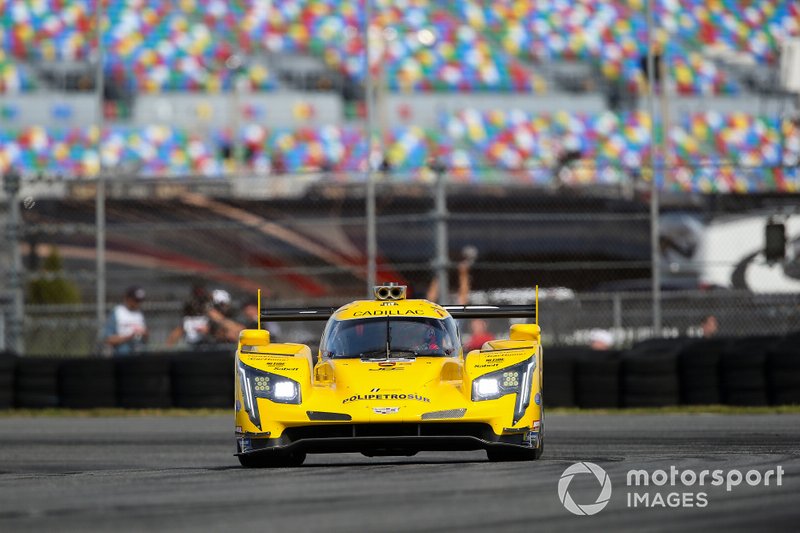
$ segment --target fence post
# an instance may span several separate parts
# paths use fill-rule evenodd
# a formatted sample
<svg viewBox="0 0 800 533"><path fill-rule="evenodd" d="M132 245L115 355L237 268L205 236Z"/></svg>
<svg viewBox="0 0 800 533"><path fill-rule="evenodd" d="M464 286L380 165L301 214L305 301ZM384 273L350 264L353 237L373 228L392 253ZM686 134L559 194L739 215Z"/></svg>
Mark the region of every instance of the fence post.
<svg viewBox="0 0 800 533"><path fill-rule="evenodd" d="M0 352L6 351L6 315L4 309L0 308Z"/></svg>
<svg viewBox="0 0 800 533"><path fill-rule="evenodd" d="M8 197L8 209L7 242L11 263L9 275L9 286L11 290L13 300L11 318L8 325L9 348L18 355L24 355L23 319L24 313L22 260L19 246L21 222L21 216L18 198L21 176L16 170L11 169L3 176L3 184L4 190Z"/></svg>
<svg viewBox="0 0 800 533"><path fill-rule="evenodd" d="M438 301L441 303L449 303L449 278L448 274L449 260L448 244L447 223L448 214L447 207L445 165L437 160L431 163L431 169L436 173L435 194L435 207L434 218L436 222L436 257L434 264L437 275L437 281L439 289Z"/></svg>
<svg viewBox="0 0 800 533"><path fill-rule="evenodd" d="M105 52L102 29L104 14L103 4L105 0L98 0L97 5L96 19L97 49L96 88L97 110L96 125L98 132L96 147L99 167L96 179L95 214L96 234L95 244L96 260L96 318L98 335L105 319L106 287L106 217L105 213L106 201L106 180L103 170L103 133L105 126L104 108L105 76L104 70Z"/></svg>
<svg viewBox="0 0 800 533"><path fill-rule="evenodd" d="M370 66L370 38L369 31L372 15L372 0L366 0L365 5L363 33L365 64L365 90L366 110L365 125L367 152L366 157L366 190L365 199L366 203L367 263L367 278L366 297L371 300L373 288L377 283L377 242L376 219L376 195L375 178L372 166L374 118L373 81Z"/></svg>
<svg viewBox="0 0 800 533"><path fill-rule="evenodd" d="M661 286L659 231L659 195L657 173L657 136L655 92L656 75L655 71L654 40L654 18L652 0L645 0L646 17L648 101L651 121L650 128L650 168L651 172L650 203L652 282L651 286L652 298L652 325L654 337L660 337L662 325L661 306ZM662 154L667 153L662 145ZM661 63L666 60L662 56ZM661 140L666 143L666 138Z"/></svg>
<svg viewBox="0 0 800 533"><path fill-rule="evenodd" d="M616 332L622 332L623 325L622 316L622 299L619 293L615 292L613 295L612 303L613 325L613 330Z"/></svg>

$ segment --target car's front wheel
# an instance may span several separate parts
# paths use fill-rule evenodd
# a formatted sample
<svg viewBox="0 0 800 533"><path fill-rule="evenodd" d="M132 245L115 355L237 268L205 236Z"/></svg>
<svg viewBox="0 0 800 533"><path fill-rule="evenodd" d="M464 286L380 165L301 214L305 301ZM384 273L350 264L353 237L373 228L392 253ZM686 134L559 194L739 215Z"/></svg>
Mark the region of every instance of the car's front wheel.
<svg viewBox="0 0 800 533"><path fill-rule="evenodd" d="M282 452L277 451L269 453L249 454L239 455L238 457L241 465L246 468L269 468L296 467L302 465L306 457L306 452Z"/></svg>
<svg viewBox="0 0 800 533"><path fill-rule="evenodd" d="M530 461L539 459L543 452L543 441L538 448L506 447L492 447L487 449L487 454L489 461L494 462L525 461Z"/></svg>

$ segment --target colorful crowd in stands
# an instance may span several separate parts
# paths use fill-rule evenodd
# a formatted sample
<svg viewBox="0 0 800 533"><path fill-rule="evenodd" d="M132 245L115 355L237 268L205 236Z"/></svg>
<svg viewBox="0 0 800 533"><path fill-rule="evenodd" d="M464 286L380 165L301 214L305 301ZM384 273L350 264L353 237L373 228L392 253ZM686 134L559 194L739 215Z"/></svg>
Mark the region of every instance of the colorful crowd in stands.
<svg viewBox="0 0 800 533"><path fill-rule="evenodd" d="M547 89L541 66L553 59L579 59L587 61L610 82L618 81L634 92L642 88L644 78L641 61L646 51L644 0L511 0L442 2L437 0L375 0L373 12L375 30L371 66L383 72L390 87L403 90L469 90L495 89L531 92ZM169 90L218 91L231 89L240 76L244 86L252 90L268 90L277 86L276 76L258 58L271 53L300 52L317 56L329 66L358 80L364 77L362 22L364 16L363 3L332 0L283 0L279 2L203 0L116 0L107 2L107 26L104 31L108 74L140 91L155 92ZM741 90L738 81L713 59L735 55L737 63L774 63L783 38L800 36L800 3L786 0L766 0L756 3L727 0L661 0L654 2L661 53L678 92L697 94L735 93ZM88 60L93 47L95 0L4 0L0 21L0 92L23 91L33 87L23 68L11 60L48 61Z"/></svg>
<svg viewBox="0 0 800 533"><path fill-rule="evenodd" d="M622 80L634 91L640 89L645 81L641 63L642 57L646 52L645 0L621 1L617 0L534 1L504 0L485 2L478 0L466 0L457 3L460 14L469 25L480 33L489 31L509 54L544 61L554 58L589 60L610 80ZM719 0L712 2L704 0L661 0L652 3L658 30L655 35L678 93L705 94L736 93L742 88L713 62L712 58L739 54L739 60L754 63L774 62L777 58L778 45L784 38L800 36L800 3L781 0L768 0L756 3L745 3L733 0Z"/></svg>
<svg viewBox="0 0 800 533"><path fill-rule="evenodd" d="M650 179L636 174L649 160L650 129L649 116L643 112L586 114L562 112L534 116L522 111L464 111L441 116L441 128L424 129L416 126L394 127L381 140L388 167L399 174L425 178L420 172L434 157L444 163L456 181L491 181L493 169L501 169L523 182L554 185L616 184L626 177ZM330 126L289 129L246 124L235 135L231 129L190 130L167 126L109 127L103 135L102 163L105 168L121 168L147 176L171 176L202 175L221 178L236 169L236 161L257 172L335 172L352 181L360 178L352 173L364 169L367 157L362 128L346 126ZM687 115L671 125L669 133L669 163L673 170L661 185L672 190L738 192L769 190L800 192L800 123L738 113L724 115L711 111ZM93 176L101 165L96 149L98 131L95 127L66 129L35 127L0 129L0 174L13 167L28 172L58 173L66 177Z"/></svg>

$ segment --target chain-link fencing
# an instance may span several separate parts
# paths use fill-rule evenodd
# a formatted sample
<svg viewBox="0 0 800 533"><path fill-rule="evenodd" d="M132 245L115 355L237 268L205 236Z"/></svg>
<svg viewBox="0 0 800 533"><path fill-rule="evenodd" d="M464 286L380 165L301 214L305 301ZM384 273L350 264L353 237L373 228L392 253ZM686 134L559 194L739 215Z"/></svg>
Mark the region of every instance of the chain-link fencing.
<svg viewBox="0 0 800 533"><path fill-rule="evenodd" d="M532 300L531 287L542 286L542 324L549 343L582 343L593 327L614 331L617 343L627 343L652 335L651 246L648 198L628 187L566 189L515 184L509 175L499 174L492 183L465 184L454 171L445 174L446 208L437 212L434 200L437 182L433 173L376 175L377 280L407 284L413 297L429 296L437 265L436 227L443 220L446 230L450 302L457 302L461 267L468 267L469 303L494 302L526 295L519 303ZM335 305L368 295L364 174L339 175L330 173L213 181L198 179L155 181L118 178L109 183L106 205L106 280L110 307L131 284L145 287L151 350L163 349L171 331L179 325L184 302L197 282L232 294L234 309L263 289L265 306ZM720 335L779 334L800 328L798 320L800 216L791 195L729 197L669 195L660 216L660 257L664 335L697 335L700 321L709 314L718 318ZM29 194L23 185L21 237L26 298L25 333L26 353L95 353L99 328L94 312L96 226L93 181L68 183L58 194ZM765 224L780 222L786 240L783 258L767 260L763 253ZM59 287L72 287L77 298L53 306L52 281ZM290 326L285 332L309 342L316 335ZM32 285L41 282L52 291L34 291ZM506 326L491 324L499 333Z"/></svg>

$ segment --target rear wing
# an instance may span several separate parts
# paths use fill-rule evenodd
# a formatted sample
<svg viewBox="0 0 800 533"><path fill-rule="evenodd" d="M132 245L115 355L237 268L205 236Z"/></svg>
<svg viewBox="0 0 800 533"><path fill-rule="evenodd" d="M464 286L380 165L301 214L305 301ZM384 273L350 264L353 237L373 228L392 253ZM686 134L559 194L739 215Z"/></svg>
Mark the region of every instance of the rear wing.
<svg viewBox="0 0 800 533"><path fill-rule="evenodd" d="M535 305L475 305L471 306L451 305L443 306L454 319L495 318L537 318L537 310ZM337 308L333 307L308 307L306 308L270 308L261 310L261 320L274 322L287 321L325 321L336 312Z"/></svg>
<svg viewBox="0 0 800 533"><path fill-rule="evenodd" d="M534 323L538 324L538 284L535 293L535 303L531 305L442 305L454 319L530 318L534 318ZM261 290L258 289L258 305L260 312L258 324L260 330L262 321L280 322L285 321L324 321L330 318L336 311L337 307L276 308L261 309Z"/></svg>

